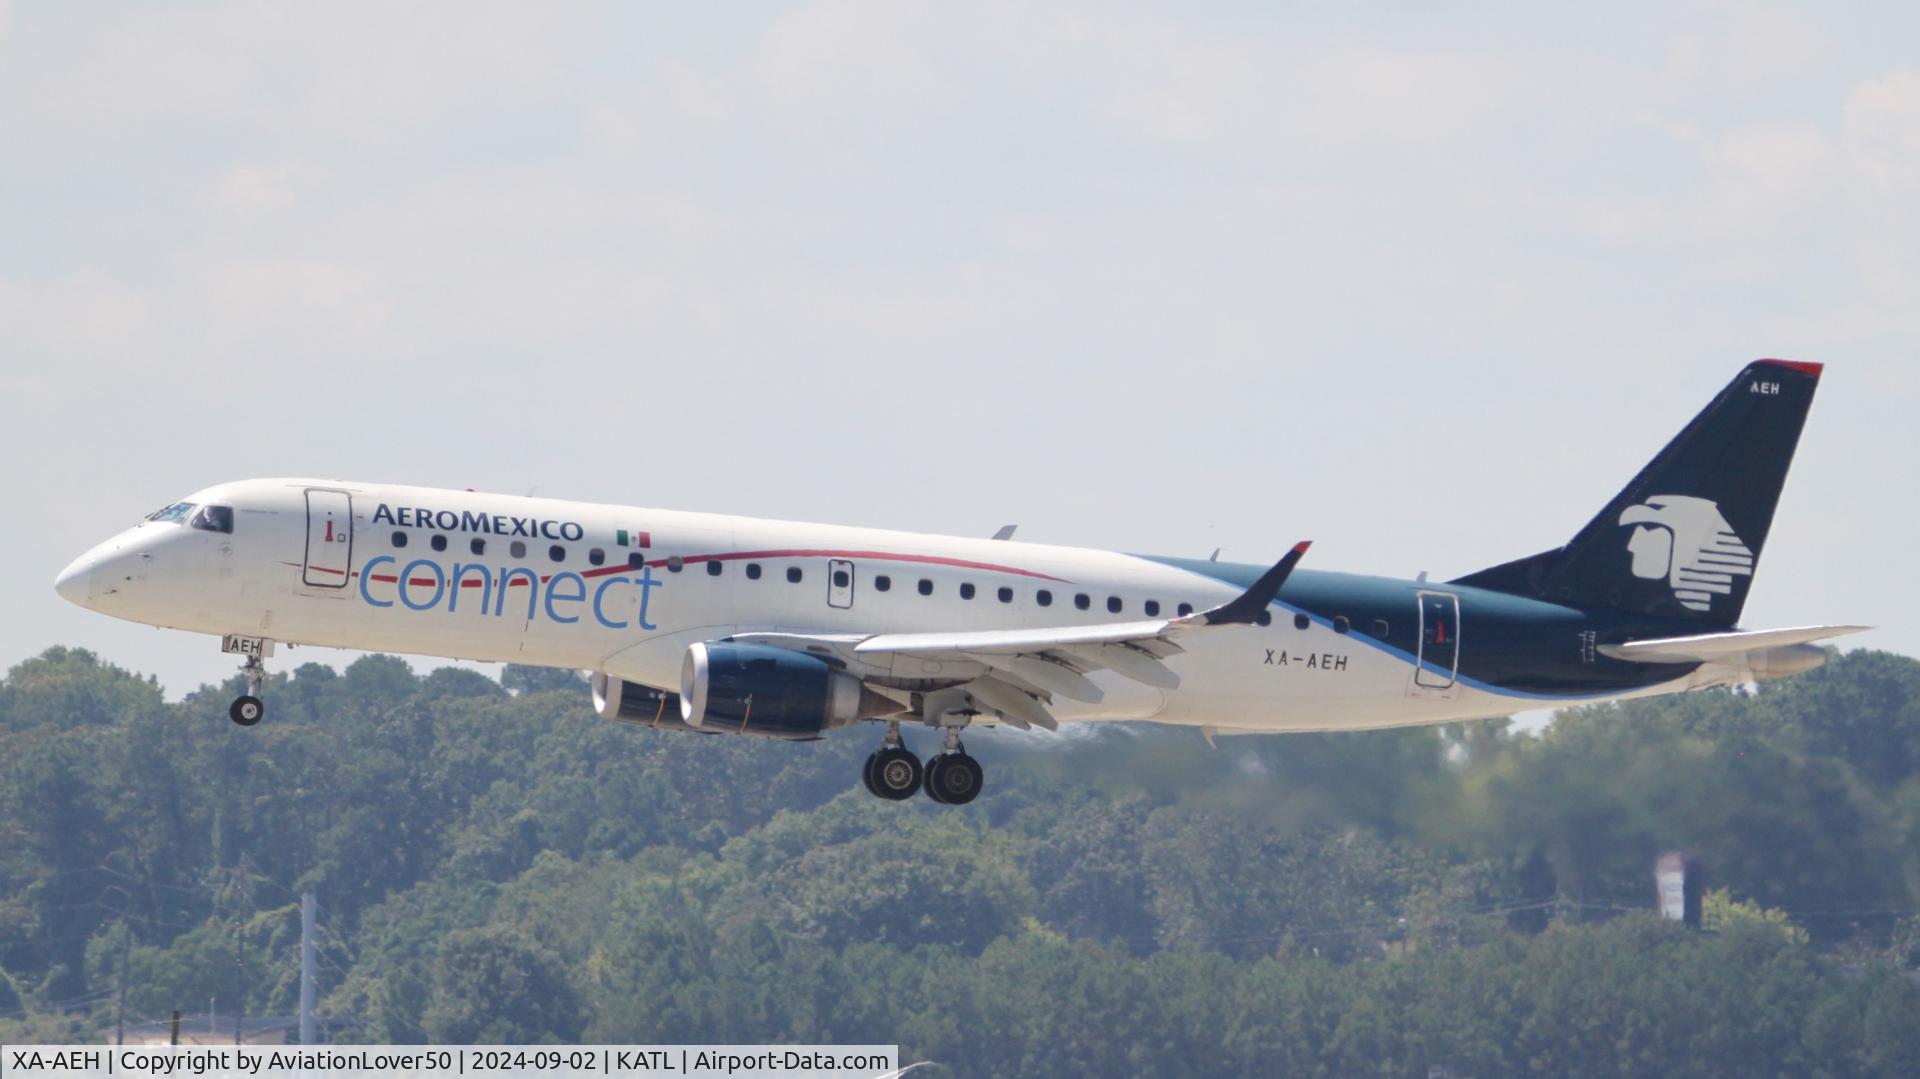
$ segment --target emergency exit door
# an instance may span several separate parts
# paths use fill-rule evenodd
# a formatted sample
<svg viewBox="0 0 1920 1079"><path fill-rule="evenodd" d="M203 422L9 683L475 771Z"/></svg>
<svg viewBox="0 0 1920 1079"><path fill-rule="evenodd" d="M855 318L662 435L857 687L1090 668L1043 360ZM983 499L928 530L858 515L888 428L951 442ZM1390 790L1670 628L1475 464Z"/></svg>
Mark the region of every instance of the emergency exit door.
<svg viewBox="0 0 1920 1079"><path fill-rule="evenodd" d="M831 608L850 609L853 603L854 587L854 565L851 561L835 559L828 562L828 603Z"/></svg>
<svg viewBox="0 0 1920 1079"><path fill-rule="evenodd" d="M1431 689L1445 689L1455 685L1459 656L1459 612L1458 597L1452 594L1423 592L1418 595L1420 636L1414 682L1416 686Z"/></svg>
<svg viewBox="0 0 1920 1079"><path fill-rule="evenodd" d="M310 587L343 588L348 584L351 562L352 517L350 496L344 491L310 488L306 491L307 527L302 583Z"/></svg>

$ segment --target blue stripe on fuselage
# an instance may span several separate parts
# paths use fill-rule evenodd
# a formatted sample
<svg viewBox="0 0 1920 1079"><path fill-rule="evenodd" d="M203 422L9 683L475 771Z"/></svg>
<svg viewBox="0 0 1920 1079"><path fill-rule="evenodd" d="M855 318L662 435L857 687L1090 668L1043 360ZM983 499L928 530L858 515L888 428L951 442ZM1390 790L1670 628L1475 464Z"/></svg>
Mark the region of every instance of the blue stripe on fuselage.
<svg viewBox="0 0 1920 1079"><path fill-rule="evenodd" d="M1334 618L1309 607L1327 609L1337 594L1356 598L1353 608L1372 618L1377 611L1390 618L1417 614L1417 593L1426 591L1458 595L1464 608L1479 618L1494 615L1516 623L1537 620L1541 629L1554 628L1574 632L1593 623L1590 611L1470 587L1297 569L1272 605L1293 614L1301 614L1332 632ZM1442 667L1390 642L1367 634L1357 619L1344 637L1368 645L1407 664L1489 694L1524 700L1563 702L1602 699L1676 678L1696 666L1690 664L1653 666L1605 661L1632 677L1609 683L1606 688L1563 692L1542 692L1500 684ZM1249 587L1268 567L1151 555L1134 555L1139 558L1241 588ZM1462 626L1461 662L1464 669L1470 630Z"/></svg>

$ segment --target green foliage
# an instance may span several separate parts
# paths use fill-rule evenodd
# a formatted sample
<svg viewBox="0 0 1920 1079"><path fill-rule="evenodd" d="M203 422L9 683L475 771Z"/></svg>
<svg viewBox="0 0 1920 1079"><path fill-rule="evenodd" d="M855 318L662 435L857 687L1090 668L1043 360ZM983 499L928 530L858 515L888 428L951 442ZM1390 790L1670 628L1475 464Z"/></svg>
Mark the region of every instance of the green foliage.
<svg viewBox="0 0 1920 1079"><path fill-rule="evenodd" d="M1808 942L1809 936L1805 930L1793 924L1786 912L1765 908L1754 902L1733 899L1728 889L1721 888L1706 892L1703 898L1701 923L1702 928L1712 931L1727 931L1755 926L1774 930L1790 943L1803 944Z"/></svg>
<svg viewBox="0 0 1920 1079"><path fill-rule="evenodd" d="M458 1044L516 1043L577 1040L581 1030L582 1006L568 972L555 955L513 927L494 925L482 928L455 930L440 943L431 964L431 986L421 1026L434 1041Z"/></svg>
<svg viewBox="0 0 1920 1079"><path fill-rule="evenodd" d="M465 669L418 676L394 657L365 657L341 672L310 663L270 680L271 719L248 731L222 719L231 684L168 705L155 685L79 650L51 649L0 679L0 1036L9 1041L93 1040L111 1020L121 979L134 1018L205 1007L286 1013L296 999L298 892L321 895L324 1011L354 1037L377 1041L882 1042L947 1063L954 1075L1267 1075L1595 1073L1920 1074L1920 722L1920 662L1874 652L1839 655L1824 670L1748 693L1721 692L1570 710L1537 739L1496 721L1436 729L1203 741L1185 731L1113 726L1061 737L977 731L968 742L989 768L989 793L968 808L875 801L856 787L871 730L800 745L635 729L596 720L573 673L510 667L503 686ZM1714 932L1695 933L1651 917L1653 859L1676 848L1706 867Z"/></svg>

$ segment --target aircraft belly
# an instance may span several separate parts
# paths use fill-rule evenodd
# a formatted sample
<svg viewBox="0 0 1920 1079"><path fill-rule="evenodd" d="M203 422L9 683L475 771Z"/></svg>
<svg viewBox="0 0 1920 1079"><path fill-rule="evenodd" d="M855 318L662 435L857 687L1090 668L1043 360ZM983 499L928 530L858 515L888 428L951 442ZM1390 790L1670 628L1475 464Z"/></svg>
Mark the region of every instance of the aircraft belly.
<svg viewBox="0 0 1920 1079"><path fill-rule="evenodd" d="M1345 635L1319 629L1297 630L1288 625L1223 634L1168 662L1183 680L1160 720L1188 724L1279 731L1440 722L1457 714L1464 701L1409 696L1412 665L1393 654Z"/></svg>

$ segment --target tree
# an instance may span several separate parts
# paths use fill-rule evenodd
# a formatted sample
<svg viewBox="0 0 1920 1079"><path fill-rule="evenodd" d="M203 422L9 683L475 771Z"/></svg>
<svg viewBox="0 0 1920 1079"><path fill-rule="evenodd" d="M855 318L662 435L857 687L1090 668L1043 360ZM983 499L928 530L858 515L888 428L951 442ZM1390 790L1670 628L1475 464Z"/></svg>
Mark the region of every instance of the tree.
<svg viewBox="0 0 1920 1079"><path fill-rule="evenodd" d="M491 927L454 931L441 945L432 964L432 989L421 1025L436 1042L465 1044L565 1042L577 1041L584 1026L583 1003L558 958L513 927Z"/></svg>
<svg viewBox="0 0 1920 1079"><path fill-rule="evenodd" d="M584 697L584 683L577 672L548 667L508 664L502 671L501 684L505 689L517 694L552 692L563 692Z"/></svg>

